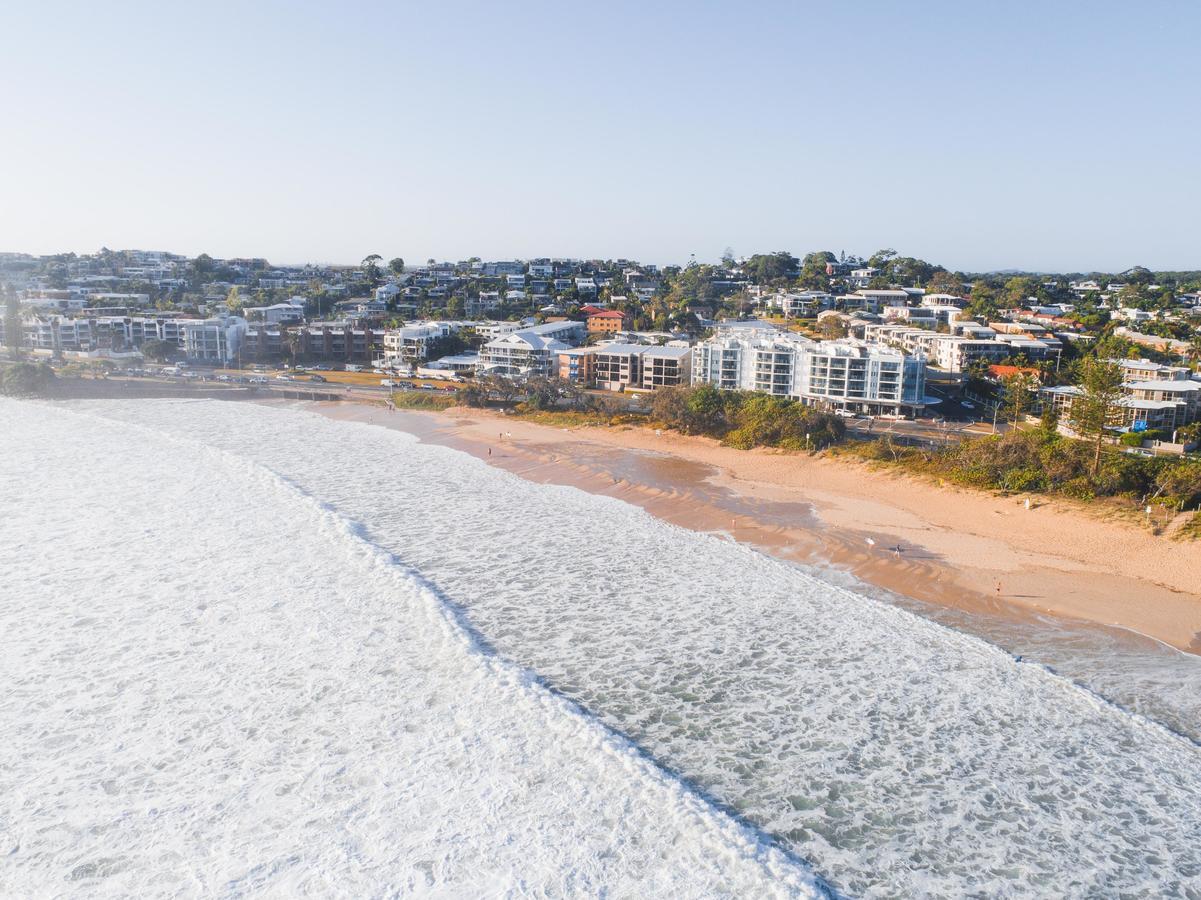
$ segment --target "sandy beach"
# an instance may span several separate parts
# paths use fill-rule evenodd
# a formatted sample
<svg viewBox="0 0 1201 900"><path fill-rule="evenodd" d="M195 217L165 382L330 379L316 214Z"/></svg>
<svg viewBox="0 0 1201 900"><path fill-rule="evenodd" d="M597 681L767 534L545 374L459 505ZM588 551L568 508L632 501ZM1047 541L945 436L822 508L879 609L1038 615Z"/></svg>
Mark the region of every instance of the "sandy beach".
<svg viewBox="0 0 1201 900"><path fill-rule="evenodd" d="M310 405L322 414L407 430L426 441L452 446L533 481L569 485L626 500L673 524L746 542L787 560L849 572L861 581L919 601L957 609L1033 620L1047 615L1136 632L1182 650L1201 654L1201 545L1173 541L1127 523L1107 521L1070 502L1045 497L1001 496L937 485L849 460L724 447L711 439L634 427L555 428L479 410L455 409L442 413L388 411L381 406L348 403Z"/></svg>

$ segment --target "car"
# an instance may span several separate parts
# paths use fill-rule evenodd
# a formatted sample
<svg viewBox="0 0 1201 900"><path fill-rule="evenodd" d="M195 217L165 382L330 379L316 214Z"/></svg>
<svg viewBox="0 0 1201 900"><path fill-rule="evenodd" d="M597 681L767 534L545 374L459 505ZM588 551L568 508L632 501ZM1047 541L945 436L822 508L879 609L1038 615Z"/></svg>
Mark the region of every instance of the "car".
<svg viewBox="0 0 1201 900"><path fill-rule="evenodd" d="M257 376L246 379L248 383L255 384L268 384L268 379L263 376Z"/></svg>
<svg viewBox="0 0 1201 900"><path fill-rule="evenodd" d="M975 404L967 400L961 400L960 403L961 406L966 409L975 409Z"/></svg>
<svg viewBox="0 0 1201 900"><path fill-rule="evenodd" d="M395 386L395 383L390 379L380 379L380 386L390 388Z"/></svg>
<svg viewBox="0 0 1201 900"><path fill-rule="evenodd" d="M319 374L313 374L308 377L311 382L323 383L327 383L327 379Z"/></svg>
<svg viewBox="0 0 1201 900"><path fill-rule="evenodd" d="M853 411L845 409L840 409L833 410L835 415L841 418L854 418L855 414Z"/></svg>
<svg viewBox="0 0 1201 900"><path fill-rule="evenodd" d="M292 376L287 374L280 374L275 376L275 380L280 381L285 381L285 382L294 380Z"/></svg>

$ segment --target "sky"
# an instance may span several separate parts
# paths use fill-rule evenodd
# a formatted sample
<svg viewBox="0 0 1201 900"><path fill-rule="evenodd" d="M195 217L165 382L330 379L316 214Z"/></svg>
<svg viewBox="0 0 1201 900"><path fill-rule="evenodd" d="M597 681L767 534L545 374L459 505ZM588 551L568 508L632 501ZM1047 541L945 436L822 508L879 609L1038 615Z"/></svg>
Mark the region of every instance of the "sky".
<svg viewBox="0 0 1201 900"><path fill-rule="evenodd" d="M267 258L276 263L353 263L370 253L407 259L622 257L660 263L717 260L724 253L828 250L866 255L886 246L958 270L1118 271L1138 263L1156 269L1201 268L1201 78L1196 49L1201 7L1195 0L1130 2L765 2L395 2L40 2L0 3L0 250L39 253L133 248Z"/></svg>

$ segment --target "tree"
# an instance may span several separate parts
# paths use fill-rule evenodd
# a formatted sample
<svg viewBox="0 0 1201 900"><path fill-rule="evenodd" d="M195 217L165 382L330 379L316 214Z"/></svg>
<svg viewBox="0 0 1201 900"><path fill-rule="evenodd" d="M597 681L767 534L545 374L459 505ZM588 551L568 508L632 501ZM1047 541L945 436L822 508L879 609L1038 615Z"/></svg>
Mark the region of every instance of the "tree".
<svg viewBox="0 0 1201 900"><path fill-rule="evenodd" d="M38 395L46 391L56 380L55 372L47 363L37 364L26 362L19 362L0 371L0 394L19 397Z"/></svg>
<svg viewBox="0 0 1201 900"><path fill-rule="evenodd" d="M978 280L973 284L970 297L970 301L965 309L965 314L988 321L996 317L998 308L994 291L983 280Z"/></svg>
<svg viewBox="0 0 1201 900"><path fill-rule="evenodd" d="M231 314L240 315L244 307L244 301L240 295L238 286L231 287L226 297L225 303L227 308Z"/></svg>
<svg viewBox="0 0 1201 900"><path fill-rule="evenodd" d="M15 292L9 291L6 287L5 321L5 342L12 358L20 357L23 334L23 327L18 297Z"/></svg>
<svg viewBox="0 0 1201 900"><path fill-rule="evenodd" d="M1201 363L1201 331L1193 335L1189 341L1189 346L1186 355L1195 366Z"/></svg>
<svg viewBox="0 0 1201 900"><path fill-rule="evenodd" d="M799 270L799 260L788 251L778 251L770 254L755 254L744 265L744 271L758 284L768 284L781 282L795 278Z"/></svg>
<svg viewBox="0 0 1201 900"><path fill-rule="evenodd" d="M393 274L398 275L403 274L405 269L405 264L403 258L396 257L390 260L388 264L388 268Z"/></svg>
<svg viewBox="0 0 1201 900"><path fill-rule="evenodd" d="M928 293L938 293L961 296L964 290L963 280L958 276L945 270L940 270L933 274L926 286Z"/></svg>
<svg viewBox="0 0 1201 900"><path fill-rule="evenodd" d="M364 271L364 276L371 288L375 287L381 282L382 278L381 270L379 264L382 259L381 254L370 254L363 259L361 264Z"/></svg>
<svg viewBox="0 0 1201 900"><path fill-rule="evenodd" d="M177 349L176 345L169 342L156 339L150 339L143 342L140 348L141 353L145 358L154 360L160 362L165 362L173 356Z"/></svg>
<svg viewBox="0 0 1201 900"><path fill-rule="evenodd" d="M685 430L690 433L711 434L723 434L728 425L725 414L725 401L720 390L711 385L701 385L692 390L685 403Z"/></svg>
<svg viewBox="0 0 1201 900"><path fill-rule="evenodd" d="M834 340L847 336L847 326L843 319L835 315L829 315L821 319L819 326L819 332L824 340Z"/></svg>
<svg viewBox="0 0 1201 900"><path fill-rule="evenodd" d="M1097 359L1090 359L1085 362L1082 384L1083 393L1073 399L1071 410L1072 427L1084 438L1094 443L1094 453L1091 474L1095 478L1099 471L1106 430L1120 422L1120 409L1118 403L1122 396L1122 371L1115 363Z"/></svg>
<svg viewBox="0 0 1201 900"><path fill-rule="evenodd" d="M1024 417L1030 405L1031 396L1038 383L1036 378L1028 373L1019 372L1003 379L1003 402L1007 418L1016 426Z"/></svg>
<svg viewBox="0 0 1201 900"><path fill-rule="evenodd" d="M200 253L190 264L194 283L198 284L203 282L209 278L217 267L212 257L205 253Z"/></svg>
<svg viewBox="0 0 1201 900"><path fill-rule="evenodd" d="M894 249L888 248L879 250L870 257L868 261L868 267L881 269L886 267L891 260L897 256L897 252Z"/></svg>

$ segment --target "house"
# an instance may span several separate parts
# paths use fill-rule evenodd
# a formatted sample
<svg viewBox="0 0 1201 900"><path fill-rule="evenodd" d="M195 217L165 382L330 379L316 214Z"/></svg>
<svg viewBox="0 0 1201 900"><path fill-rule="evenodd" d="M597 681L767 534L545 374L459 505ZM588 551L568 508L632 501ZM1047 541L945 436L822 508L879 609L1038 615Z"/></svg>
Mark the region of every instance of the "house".
<svg viewBox="0 0 1201 900"><path fill-rule="evenodd" d="M586 321L587 330L589 334L606 333L615 333L629 328L631 320L628 314L615 310L601 310L588 314Z"/></svg>

